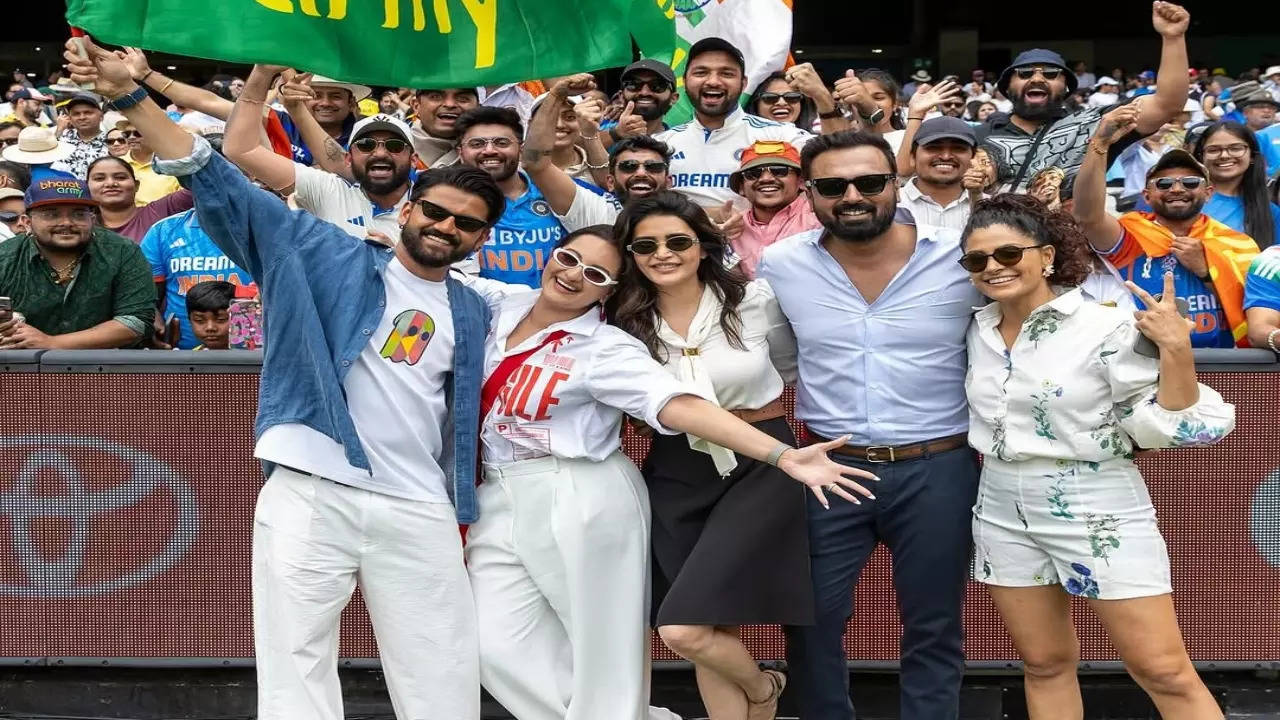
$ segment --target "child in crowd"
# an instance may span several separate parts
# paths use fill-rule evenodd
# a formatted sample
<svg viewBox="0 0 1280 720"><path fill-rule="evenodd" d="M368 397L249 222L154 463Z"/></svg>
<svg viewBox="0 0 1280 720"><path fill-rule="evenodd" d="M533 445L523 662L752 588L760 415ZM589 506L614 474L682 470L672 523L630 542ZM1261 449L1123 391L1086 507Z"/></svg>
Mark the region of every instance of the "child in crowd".
<svg viewBox="0 0 1280 720"><path fill-rule="evenodd" d="M204 281L195 285L188 291L186 309L192 331L201 344L194 350L220 350L229 349L230 308L235 292L235 285L225 281Z"/></svg>

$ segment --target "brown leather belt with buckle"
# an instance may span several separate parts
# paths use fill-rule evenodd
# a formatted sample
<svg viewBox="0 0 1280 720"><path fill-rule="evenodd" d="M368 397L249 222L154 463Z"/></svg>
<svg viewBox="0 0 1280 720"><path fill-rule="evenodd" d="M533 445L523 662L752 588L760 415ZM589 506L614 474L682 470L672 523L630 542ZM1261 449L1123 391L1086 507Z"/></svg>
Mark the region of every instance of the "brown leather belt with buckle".
<svg viewBox="0 0 1280 720"><path fill-rule="evenodd" d="M754 423L786 416L786 409L780 397L778 398L763 407L756 409L732 410L730 412L745 422L750 423Z"/></svg>
<svg viewBox="0 0 1280 720"><path fill-rule="evenodd" d="M917 443L898 446L858 446L844 445L829 451L837 454L852 457L872 463L889 463L917 459L926 455L936 454L967 446L967 432ZM806 435L811 444L825 442L829 440L810 432Z"/></svg>

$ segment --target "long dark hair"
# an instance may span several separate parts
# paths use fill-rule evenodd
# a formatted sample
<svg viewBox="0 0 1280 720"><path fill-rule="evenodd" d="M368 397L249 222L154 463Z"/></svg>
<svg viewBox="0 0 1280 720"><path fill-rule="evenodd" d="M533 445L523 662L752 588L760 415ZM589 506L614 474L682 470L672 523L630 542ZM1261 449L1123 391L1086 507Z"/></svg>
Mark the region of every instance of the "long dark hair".
<svg viewBox="0 0 1280 720"><path fill-rule="evenodd" d="M883 70L873 68L856 73L862 82L873 82L880 86L893 100L894 109L890 114L890 125L895 130L901 130L905 128L905 121L901 115L901 103L900 99L902 90L896 79L889 73Z"/></svg>
<svg viewBox="0 0 1280 720"><path fill-rule="evenodd" d="M782 71L776 71L767 76L763 81L758 84L746 104L745 110L748 114L772 120L772 118L760 115L758 111L758 105L760 97L771 83L777 80L786 81L786 74ZM807 96L803 96L800 105L800 113L793 125L807 131L813 127L818 118L818 113L815 102Z"/></svg>
<svg viewBox="0 0 1280 720"><path fill-rule="evenodd" d="M1224 131L1236 137L1249 146L1250 163L1241 180L1239 192L1243 202L1245 233L1252 237L1261 250L1274 244L1276 239L1268 194L1265 162L1262 158L1259 144L1253 131L1238 122L1222 121L1209 126L1196 142L1193 153L1196 159L1204 164L1204 148L1210 137L1218 131Z"/></svg>
<svg viewBox="0 0 1280 720"><path fill-rule="evenodd" d="M741 321L738 308L744 298L747 279L738 268L726 268L724 261L727 242L704 210L683 195L672 191L661 191L628 203L617 218L613 234L623 257L623 268L617 289L606 303L606 311L611 322L642 341L656 360L665 363L668 359L657 333L657 308L658 290L642 273L626 246L633 239L637 224L645 218L656 215L677 217L691 228L699 241L699 248L707 254L698 265L697 278L711 288L723 305L720 320L721 327L730 345L738 350L746 349L741 339Z"/></svg>

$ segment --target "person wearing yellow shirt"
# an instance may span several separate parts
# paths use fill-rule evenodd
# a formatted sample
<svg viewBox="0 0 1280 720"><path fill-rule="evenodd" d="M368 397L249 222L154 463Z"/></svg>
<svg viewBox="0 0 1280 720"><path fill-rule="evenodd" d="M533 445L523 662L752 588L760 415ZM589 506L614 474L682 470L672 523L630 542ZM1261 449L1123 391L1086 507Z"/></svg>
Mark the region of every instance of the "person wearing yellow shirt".
<svg viewBox="0 0 1280 720"><path fill-rule="evenodd" d="M116 129L124 133L130 149L124 158L133 169L137 182L136 204L142 206L166 196L181 189L177 179L172 176L160 175L154 172L151 161L154 154L151 148L147 145L140 132L127 119L116 123Z"/></svg>

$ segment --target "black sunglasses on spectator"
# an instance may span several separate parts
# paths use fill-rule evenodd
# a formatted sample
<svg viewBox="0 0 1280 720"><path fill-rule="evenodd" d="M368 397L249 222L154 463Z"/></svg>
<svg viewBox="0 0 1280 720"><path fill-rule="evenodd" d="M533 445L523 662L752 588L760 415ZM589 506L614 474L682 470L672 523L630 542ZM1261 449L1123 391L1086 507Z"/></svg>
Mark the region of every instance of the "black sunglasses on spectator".
<svg viewBox="0 0 1280 720"><path fill-rule="evenodd" d="M633 159L618 161L616 167L620 172L631 173L636 172L642 165L647 172L654 174L665 172L668 167L666 162L662 161L650 160L641 162Z"/></svg>
<svg viewBox="0 0 1280 720"><path fill-rule="evenodd" d="M888 184L897 177L894 173L865 175L853 178L833 177L812 179L806 182L807 186L816 190L820 196L830 198L842 197L850 183L864 197L874 196L883 192Z"/></svg>
<svg viewBox="0 0 1280 720"><path fill-rule="evenodd" d="M647 80L633 79L624 80L622 84L624 89L633 92L638 92L647 85L651 92L659 94L664 93L672 89L671 84L664 79L657 78Z"/></svg>
<svg viewBox="0 0 1280 720"><path fill-rule="evenodd" d="M1175 182L1181 183L1182 187L1188 190L1194 190L1198 188L1205 182L1204 178L1197 176L1183 176L1178 178L1170 177L1164 177L1153 179L1152 183L1159 191L1167 191L1173 188Z"/></svg>
<svg viewBox="0 0 1280 720"><path fill-rule="evenodd" d="M384 147L389 154L399 154L405 151L410 145L403 140L395 138L385 139L377 139L369 137L363 137L351 144L352 146L361 152L368 154L373 153L379 146Z"/></svg>
<svg viewBox="0 0 1280 720"><path fill-rule="evenodd" d="M22 214L10 211L0 211L0 222L7 224L11 224L16 222Z"/></svg>
<svg viewBox="0 0 1280 720"><path fill-rule="evenodd" d="M774 104L780 99L784 100L788 103L795 104L802 102L804 95L798 92L789 92L783 93L765 92L758 95L758 100L768 104Z"/></svg>
<svg viewBox="0 0 1280 720"><path fill-rule="evenodd" d="M998 246L992 253L985 253L978 251L972 251L964 254L957 262L968 272L977 273L984 271L988 264L988 258L994 258L1001 266L1010 267L1019 264L1026 250L1040 247L1040 245L1025 246L1009 245Z"/></svg>
<svg viewBox="0 0 1280 720"><path fill-rule="evenodd" d="M455 227L464 232L477 232L485 229L488 225L487 221L464 215L455 214L440 206L425 200L419 200L418 204L424 215L434 222L442 222L452 216Z"/></svg>
<svg viewBox="0 0 1280 720"><path fill-rule="evenodd" d="M782 179L787 177L796 170L790 166L772 165L768 165L749 168L741 171L743 178L750 181L755 181L761 178L763 173L768 172L773 178Z"/></svg>
<svg viewBox="0 0 1280 720"><path fill-rule="evenodd" d="M1025 80L1033 77L1037 71L1041 73L1046 80L1054 80L1063 73L1063 69L1052 67L1029 66L1017 68L1015 71L1018 77Z"/></svg>

